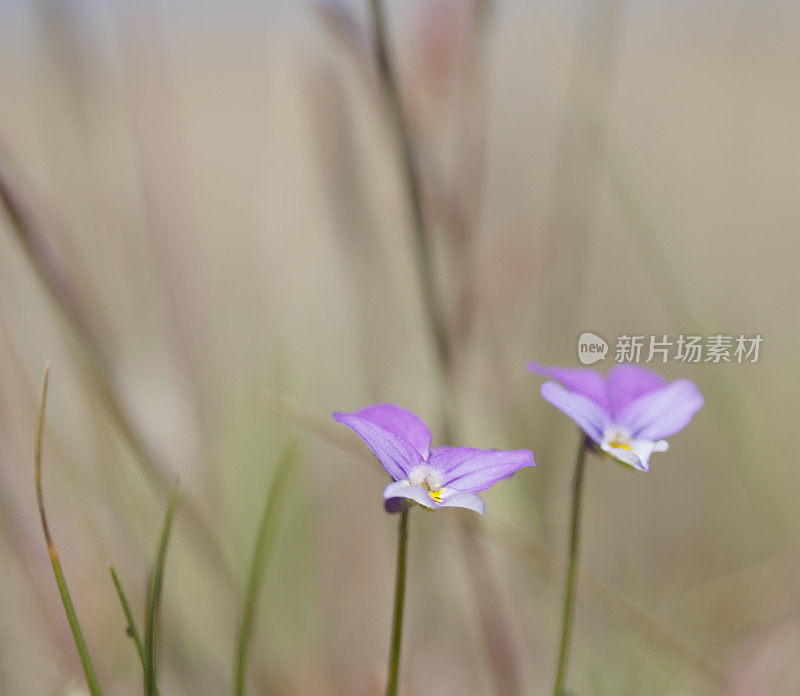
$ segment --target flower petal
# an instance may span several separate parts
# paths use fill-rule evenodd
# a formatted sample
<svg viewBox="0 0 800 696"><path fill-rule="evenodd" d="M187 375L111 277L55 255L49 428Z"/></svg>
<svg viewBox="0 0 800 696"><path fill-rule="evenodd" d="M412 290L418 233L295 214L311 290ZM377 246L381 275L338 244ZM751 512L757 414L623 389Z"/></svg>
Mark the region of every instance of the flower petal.
<svg viewBox="0 0 800 696"><path fill-rule="evenodd" d="M353 414L371 421L388 431L393 433L413 445L420 453L424 459L428 459L431 440L431 434L425 423L417 416L408 410L393 404L383 403L366 407Z"/></svg>
<svg viewBox="0 0 800 696"><path fill-rule="evenodd" d="M663 440L656 441L641 439L631 441L630 448L613 448L606 445L601 445L601 449L618 461L637 470L645 472L649 471L649 458L653 452L662 452L668 450L668 443Z"/></svg>
<svg viewBox="0 0 800 696"><path fill-rule="evenodd" d="M636 453L629 449L623 448L613 448L605 446L601 446L604 451L617 461L625 465L640 471L648 471L648 469L642 462L640 458Z"/></svg>
<svg viewBox="0 0 800 696"><path fill-rule="evenodd" d="M394 513L403 512L409 509L413 506L413 501L403 497L396 497L384 500L384 508L387 513Z"/></svg>
<svg viewBox="0 0 800 696"><path fill-rule="evenodd" d="M428 465L443 472L443 483L446 488L453 488L463 492L476 493L489 488L499 481L512 475L521 468L535 465L533 454L530 450L484 450L473 448L437 448Z"/></svg>
<svg viewBox="0 0 800 696"><path fill-rule="evenodd" d="M402 498L414 501L429 509L435 509L439 506L431 498L426 488L421 485L412 485L407 481L399 481L388 484L385 488L383 494L384 501L388 502L398 498Z"/></svg>
<svg viewBox="0 0 800 696"><path fill-rule="evenodd" d="M665 386L667 382L662 376L646 368L635 365L622 364L613 366L608 374L607 381L608 401L612 415L619 415L632 402L650 392Z"/></svg>
<svg viewBox="0 0 800 696"><path fill-rule="evenodd" d="M451 470L455 466L461 463L470 457L488 451L483 449L463 447L441 446L433 449L429 458L428 465L444 474Z"/></svg>
<svg viewBox="0 0 800 696"><path fill-rule="evenodd" d="M620 424L630 429L632 437L650 440L659 440L670 436L682 430L704 403L703 397L696 385L688 379L679 379L661 388L644 395L628 405L620 414L618 420Z"/></svg>
<svg viewBox="0 0 800 696"><path fill-rule="evenodd" d="M397 481L407 478L410 471L424 463L424 459L419 451L410 443L396 434L387 430L370 420L357 415L337 412L333 414L334 420L346 425L355 431L370 448L389 475Z"/></svg>
<svg viewBox="0 0 800 696"><path fill-rule="evenodd" d="M436 510L443 507L459 507L472 510L482 515L485 511L485 502L476 495L458 490L445 488L440 491L441 500L438 502L432 498L429 492L424 486L411 484L407 481L389 483L384 490L383 494L386 510L390 512L401 511L408 508L402 501L413 501L430 510Z"/></svg>
<svg viewBox="0 0 800 696"><path fill-rule="evenodd" d="M438 507L459 507L472 510L482 515L485 513L485 503L482 498L474 494L461 491L457 491L443 500Z"/></svg>
<svg viewBox="0 0 800 696"><path fill-rule="evenodd" d="M603 439L603 434L611 422L608 413L593 400L579 393L569 391L556 382L545 382L540 389L543 398L571 418L591 438L599 444Z"/></svg>
<svg viewBox="0 0 800 696"><path fill-rule="evenodd" d="M605 410L609 408L607 393L606 379L600 372L584 368L571 368L555 366L546 366L530 361L527 366L531 371L559 382L569 390L589 398Z"/></svg>

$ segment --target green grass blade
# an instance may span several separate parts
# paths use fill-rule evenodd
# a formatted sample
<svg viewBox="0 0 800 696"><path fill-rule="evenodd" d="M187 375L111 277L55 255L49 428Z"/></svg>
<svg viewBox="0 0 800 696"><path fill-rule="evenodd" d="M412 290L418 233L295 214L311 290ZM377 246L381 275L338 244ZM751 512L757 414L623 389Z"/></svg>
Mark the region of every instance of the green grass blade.
<svg viewBox="0 0 800 696"><path fill-rule="evenodd" d="M134 642L143 670L145 667L145 659L144 648L141 639L129 602L113 565L109 562L108 566L112 579L126 619L126 627L128 634ZM156 696L160 696L157 684L156 686Z"/></svg>
<svg viewBox="0 0 800 696"><path fill-rule="evenodd" d="M265 569L275 537L279 508L284 496L292 470L302 457L302 449L297 441L291 441L282 452L276 470L269 487L255 541L244 597L240 627L235 654L233 693L237 696L244 696L246 689L246 670L257 605Z"/></svg>
<svg viewBox="0 0 800 696"><path fill-rule="evenodd" d="M112 563L108 563L108 567L124 613L126 618L126 626L128 634L132 639L143 667L145 662L144 657L144 648L128 601Z"/></svg>
<svg viewBox="0 0 800 696"><path fill-rule="evenodd" d="M156 696L157 692L156 681L156 625L160 602L166 553L173 519L180 498L177 486L173 489L168 503L162 530L153 565L148 593L148 602L146 618L144 650L144 696Z"/></svg>
<svg viewBox="0 0 800 696"><path fill-rule="evenodd" d="M99 685L69 592L58 554L50 533L45 511L42 486L41 461L45 411L50 367L48 362L44 371L34 447L35 483L38 507L45 539L56 582L84 671L91 696L103 696Z"/></svg>

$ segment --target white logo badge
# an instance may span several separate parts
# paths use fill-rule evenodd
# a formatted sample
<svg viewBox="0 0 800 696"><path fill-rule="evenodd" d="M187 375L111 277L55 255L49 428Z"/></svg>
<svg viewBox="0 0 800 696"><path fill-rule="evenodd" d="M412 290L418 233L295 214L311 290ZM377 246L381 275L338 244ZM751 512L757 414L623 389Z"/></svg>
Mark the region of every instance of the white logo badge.
<svg viewBox="0 0 800 696"><path fill-rule="evenodd" d="M603 338L591 332L584 332L579 336L578 343L578 357L581 363L585 365L591 365L601 360L605 359L608 351L608 344Z"/></svg>

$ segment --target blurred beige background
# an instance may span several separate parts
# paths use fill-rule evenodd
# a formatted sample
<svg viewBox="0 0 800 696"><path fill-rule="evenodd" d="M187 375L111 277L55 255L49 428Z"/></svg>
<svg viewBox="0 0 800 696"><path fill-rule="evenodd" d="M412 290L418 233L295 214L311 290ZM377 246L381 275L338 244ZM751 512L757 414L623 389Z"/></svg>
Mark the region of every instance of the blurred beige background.
<svg viewBox="0 0 800 696"><path fill-rule="evenodd" d="M533 448L539 465L486 494L488 514L480 521L525 694L545 693L552 679L575 432L538 396L540 380L524 370L526 360L574 365L577 334L760 334L765 337L758 365L665 365L664 374L694 378L706 395L706 407L644 476L592 458L587 481L581 588L570 682L576 694L796 694L800 688L799 472L793 457L797 415L798 185L800 178L800 6L790 2L497 2L477 7L467 0L389 2L391 36L423 171L436 263L456 351L457 409L462 445ZM365 45L366 3L6 1L0 5L0 154L91 316L116 385L136 425L220 538L234 577L227 584L198 549L189 519L180 515L168 559L162 619L160 686L162 694L214 694L228 690L241 591L263 496L279 451L293 432L307 438L307 454L287 500L258 618L251 673L253 694L379 694L389 634L395 527L379 506L384 474L301 424L276 393L311 418L385 399L405 405L440 429L436 372L415 271L407 204L392 135ZM51 526L105 696L139 690L141 672L105 565L114 561L138 615L143 616L148 567L164 506L86 375L86 353L37 278L4 212L0 227L0 694L85 694L81 672L42 543L33 490L32 448L41 366L53 361L45 452L45 492ZM452 514L413 514L403 680L406 694L494 694Z"/></svg>

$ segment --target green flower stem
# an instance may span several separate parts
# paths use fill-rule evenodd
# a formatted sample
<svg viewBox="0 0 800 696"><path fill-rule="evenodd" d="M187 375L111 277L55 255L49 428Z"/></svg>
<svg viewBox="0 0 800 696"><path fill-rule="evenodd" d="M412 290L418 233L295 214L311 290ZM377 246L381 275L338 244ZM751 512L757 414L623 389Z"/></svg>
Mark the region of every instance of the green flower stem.
<svg viewBox="0 0 800 696"><path fill-rule="evenodd" d="M389 655L389 667L386 691L386 696L396 696L398 688L399 667L406 582L407 555L408 522L409 510L401 512L398 533L397 562L395 596L392 633L392 642Z"/></svg>
<svg viewBox="0 0 800 696"><path fill-rule="evenodd" d="M552 694L556 696L563 696L569 661L571 633L574 613L580 539L582 487L587 447L585 436L581 433L579 447L576 459L573 483L571 512L570 535L568 551L569 563L565 585L560 643L557 671Z"/></svg>

